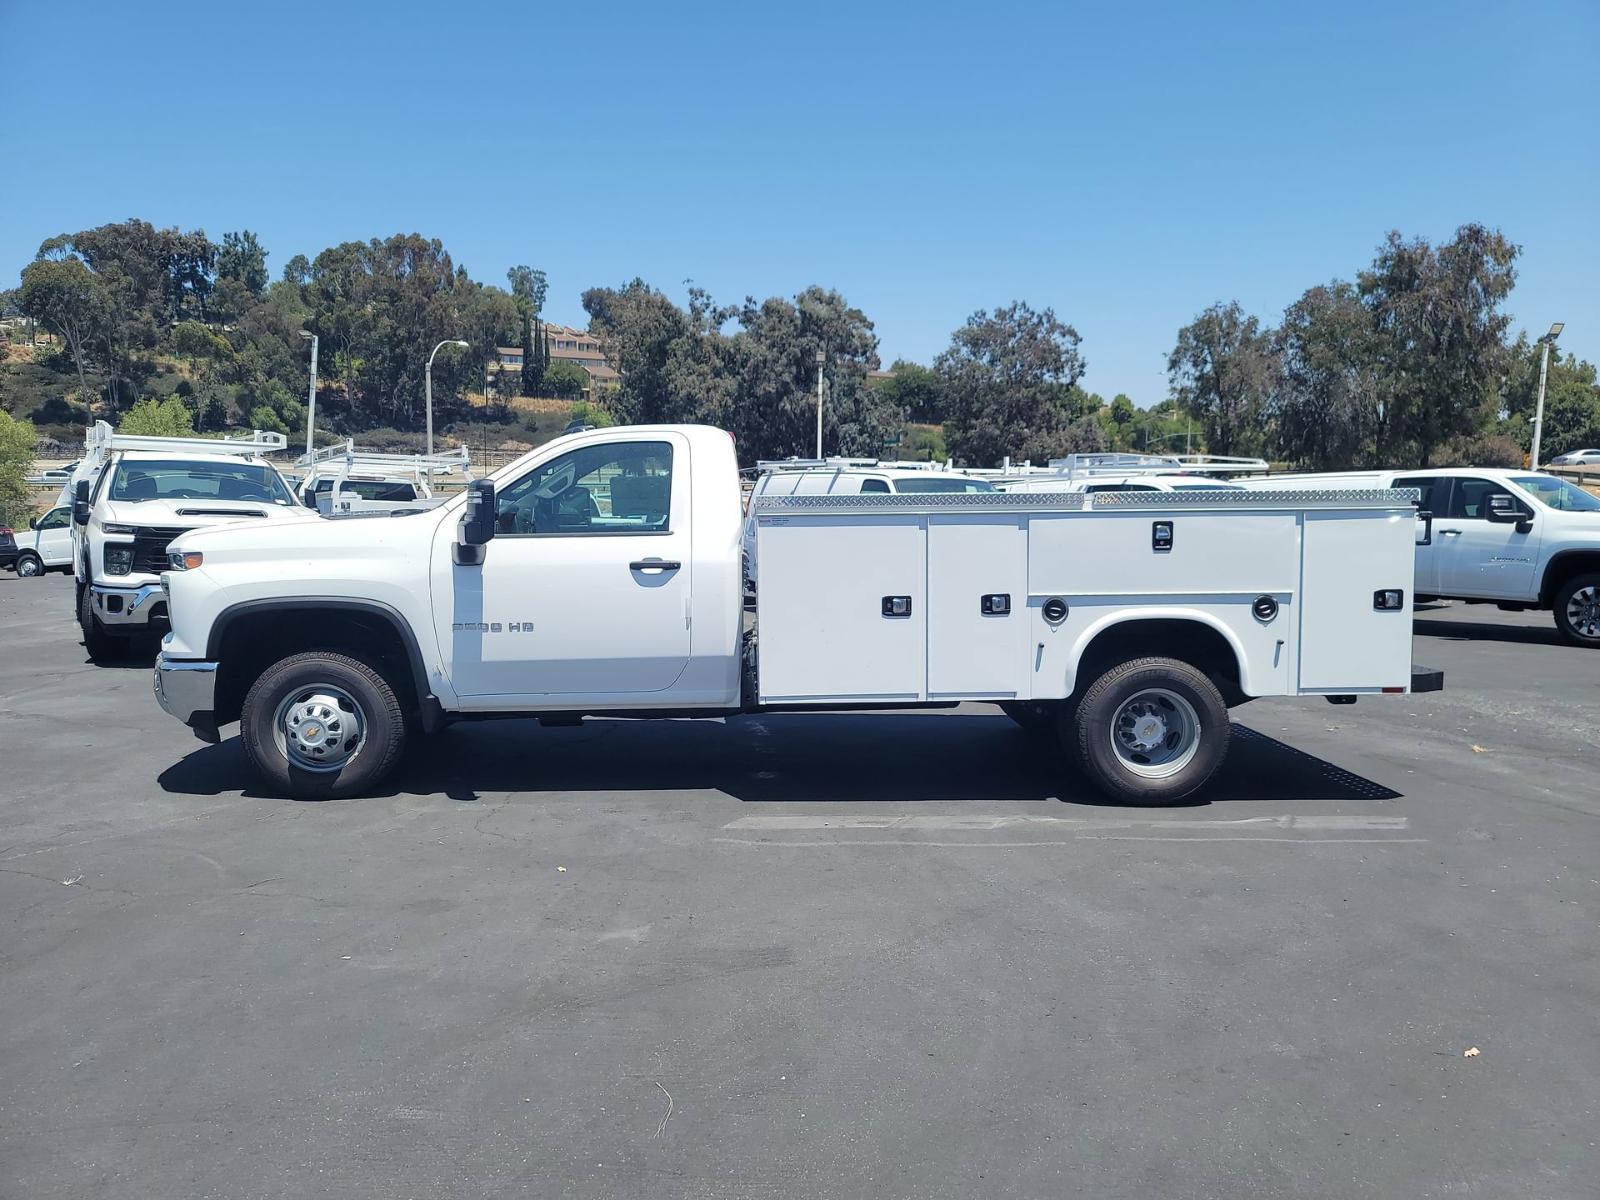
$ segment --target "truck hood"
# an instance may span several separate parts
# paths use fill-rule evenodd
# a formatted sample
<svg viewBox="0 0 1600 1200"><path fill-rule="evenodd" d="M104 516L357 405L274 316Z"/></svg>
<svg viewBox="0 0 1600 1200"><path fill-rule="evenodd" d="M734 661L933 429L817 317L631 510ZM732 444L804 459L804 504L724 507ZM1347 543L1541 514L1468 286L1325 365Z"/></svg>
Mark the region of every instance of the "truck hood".
<svg viewBox="0 0 1600 1200"><path fill-rule="evenodd" d="M157 499L140 501L105 501L101 507L101 522L149 527L180 528L196 528L268 521L275 523L291 520L302 520L310 514L302 508L262 502L195 499Z"/></svg>
<svg viewBox="0 0 1600 1200"><path fill-rule="evenodd" d="M202 551L208 565L227 563L281 563L317 561L323 564L414 555L424 563L440 520L456 520L456 513L446 517L437 509L406 516L339 519L324 518L304 508L283 511L301 514L293 520L237 520L189 530L172 541L171 548Z"/></svg>

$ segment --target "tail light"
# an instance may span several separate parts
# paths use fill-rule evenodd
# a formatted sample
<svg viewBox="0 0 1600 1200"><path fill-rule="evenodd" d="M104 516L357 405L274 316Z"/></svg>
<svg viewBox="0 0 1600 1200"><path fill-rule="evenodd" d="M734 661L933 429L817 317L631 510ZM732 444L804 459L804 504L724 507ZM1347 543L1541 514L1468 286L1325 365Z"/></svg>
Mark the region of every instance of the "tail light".
<svg viewBox="0 0 1600 1200"><path fill-rule="evenodd" d="M0 526L0 537L12 537L14 534L12 527L6 526Z"/></svg>

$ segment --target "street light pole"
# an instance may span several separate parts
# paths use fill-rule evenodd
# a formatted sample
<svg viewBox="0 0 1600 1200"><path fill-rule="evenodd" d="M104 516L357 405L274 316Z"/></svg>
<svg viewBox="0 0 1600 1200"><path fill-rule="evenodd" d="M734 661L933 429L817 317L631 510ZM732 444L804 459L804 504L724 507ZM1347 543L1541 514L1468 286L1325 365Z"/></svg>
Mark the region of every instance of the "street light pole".
<svg viewBox="0 0 1600 1200"><path fill-rule="evenodd" d="M302 329L299 335L311 341L310 377L308 396L306 438L306 454L311 454L314 449L314 421L317 384L317 372L319 337Z"/></svg>
<svg viewBox="0 0 1600 1200"><path fill-rule="evenodd" d="M431 379L431 373L434 357L440 349L447 345L463 348L467 348L469 343L459 340L447 339L440 342L434 347L427 360L425 371L426 431L426 453L432 456L434 449L433 424L433 409Z"/></svg>
<svg viewBox="0 0 1600 1200"><path fill-rule="evenodd" d="M1542 423L1550 349L1564 328L1564 322L1557 322L1552 324L1549 332L1537 341L1542 347L1541 365L1530 459L1530 469L1535 470L1539 468L1542 434Z"/></svg>
<svg viewBox="0 0 1600 1200"><path fill-rule="evenodd" d="M820 460L823 456L823 370L825 362L825 354L823 350L817 349L815 356L817 372L817 412L816 435L816 458Z"/></svg>

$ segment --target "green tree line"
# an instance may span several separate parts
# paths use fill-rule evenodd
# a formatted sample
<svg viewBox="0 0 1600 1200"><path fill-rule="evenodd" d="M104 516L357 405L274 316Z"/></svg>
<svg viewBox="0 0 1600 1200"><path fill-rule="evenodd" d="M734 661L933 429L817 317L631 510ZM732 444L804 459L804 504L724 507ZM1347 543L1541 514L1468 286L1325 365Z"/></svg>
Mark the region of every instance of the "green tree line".
<svg viewBox="0 0 1600 1200"><path fill-rule="evenodd" d="M1263 454L1312 469L1517 458L1530 439L1538 348L1507 336L1517 248L1498 232L1470 224L1440 246L1391 234L1356 278L1311 287L1272 325L1228 302L1212 305L1179 331L1168 359L1169 395L1151 408L1085 391L1083 342L1073 325L1023 301L974 312L928 366L901 361L882 372L873 321L837 291L814 286L796 295L724 304L695 287L681 305L641 279L581 293L590 328L621 383L594 393L588 413L618 422L702 421L733 431L743 460L812 453L820 360L827 454L924 453L979 466L1101 448ZM98 417L119 421L141 400L166 406L141 409L137 420L179 421L178 401L199 431L240 425L294 432L304 428L308 331L320 339L318 425L335 435L421 429L425 358L438 341L465 339L468 350L441 352L432 370L438 424L513 428L505 405L468 405L467 392L579 397L588 378L574 363L552 360L543 312L549 289L544 271L517 265L503 287L474 280L437 240L409 233L292 256L274 281L258 236L244 229L214 242L204 234L129 220L47 239L3 303L55 335L49 350L0 374L4 408L58 434ZM1592 365L1556 356L1552 363L1544 445L1553 454L1575 442L1600 443L1600 397ZM496 370L496 346L521 346L522 370ZM900 438L907 424L919 432L910 449Z"/></svg>

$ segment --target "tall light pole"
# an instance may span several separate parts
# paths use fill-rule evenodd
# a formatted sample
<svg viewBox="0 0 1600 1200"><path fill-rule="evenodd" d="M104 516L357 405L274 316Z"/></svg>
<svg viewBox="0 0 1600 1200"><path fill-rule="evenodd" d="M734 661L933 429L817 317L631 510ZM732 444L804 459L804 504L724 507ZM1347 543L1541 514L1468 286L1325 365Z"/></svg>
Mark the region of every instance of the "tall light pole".
<svg viewBox="0 0 1600 1200"><path fill-rule="evenodd" d="M1552 324L1549 332L1537 341L1542 347L1541 365L1530 461L1530 469L1537 470L1539 466L1542 434L1542 421L1545 397L1549 355L1551 346L1560 335L1564 327L1564 322L1557 322Z"/></svg>
<svg viewBox="0 0 1600 1200"><path fill-rule="evenodd" d="M308 396L306 438L306 453L310 455L314 451L313 438L315 406L317 383L317 369L319 340L318 336L302 329L299 336L311 340L310 378Z"/></svg>
<svg viewBox="0 0 1600 1200"><path fill-rule="evenodd" d="M428 358L425 371L426 429L426 451L430 456L434 450L433 425L433 409L431 379L431 373L434 357L440 349L448 345L466 349L470 343L459 340L447 339L438 343L433 349Z"/></svg>
<svg viewBox="0 0 1600 1200"><path fill-rule="evenodd" d="M825 353L822 349L818 349L815 354L815 360L817 371L817 412L816 435L816 458L820 460L823 456L823 371L825 363Z"/></svg>

